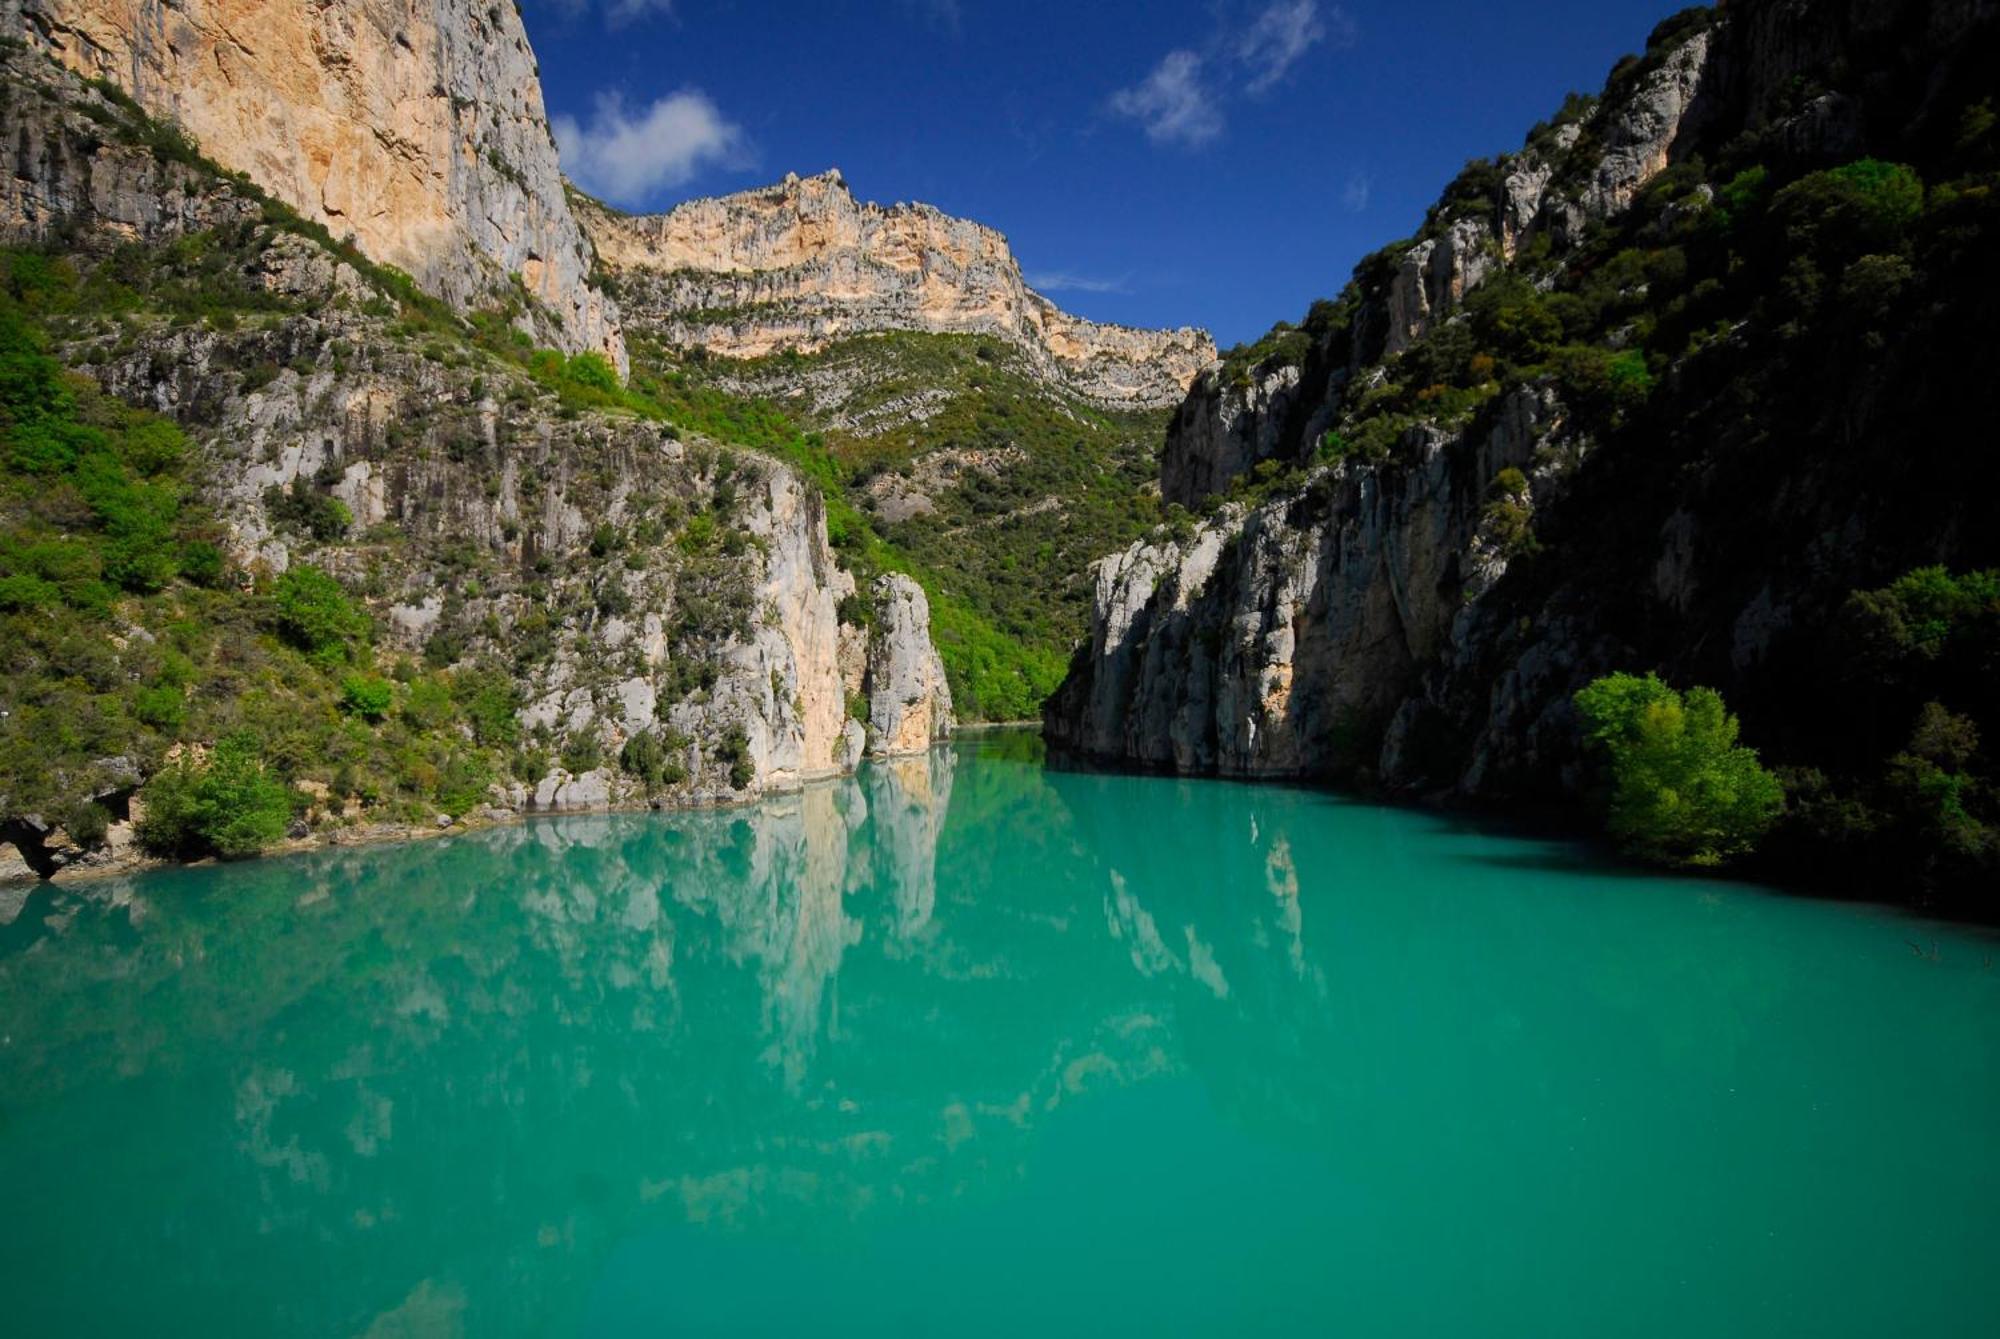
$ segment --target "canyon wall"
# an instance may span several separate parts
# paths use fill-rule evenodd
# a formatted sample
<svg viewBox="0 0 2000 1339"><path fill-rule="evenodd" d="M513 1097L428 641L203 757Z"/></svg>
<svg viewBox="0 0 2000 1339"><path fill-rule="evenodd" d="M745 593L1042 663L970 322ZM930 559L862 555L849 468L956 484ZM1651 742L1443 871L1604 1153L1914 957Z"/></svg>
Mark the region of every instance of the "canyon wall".
<svg viewBox="0 0 2000 1339"><path fill-rule="evenodd" d="M669 342L739 358L758 358L787 348L810 352L843 335L888 330L991 334L1021 347L1045 374L1096 401L1126 407L1177 403L1198 371L1215 357L1212 340L1197 330L1148 331L1095 323L1068 315L1028 286L1005 238L993 229L920 205L859 203L837 170L806 178L789 175L776 186L684 204L665 214L635 218L589 202L578 207L585 228L630 315Z"/></svg>
<svg viewBox="0 0 2000 1339"><path fill-rule="evenodd" d="M618 308L591 284L589 249L569 206L542 100L536 61L515 5L479 0L0 0L0 27L83 74L120 87L155 117L182 128L217 164L244 175L339 238L350 236L370 259L406 271L423 288L462 310L508 306L537 339L572 352L598 350L625 367Z"/></svg>
<svg viewBox="0 0 2000 1339"><path fill-rule="evenodd" d="M247 588L307 563L335 575L372 615L376 653L471 675L501 673L519 707L516 771L487 797L491 814L731 802L852 771L866 751L895 756L927 751L954 723L921 592L901 578L883 578L874 628L841 621L856 584L829 544L822 493L783 463L628 414L580 411L535 382L522 366L402 323L369 278L294 223L268 220L255 193L199 164L154 153L147 124L114 96L28 50L0 51L9 96L0 107L0 132L17 151L0 191L0 246L58 246L62 274L125 274L134 286L118 312L83 309L63 323L50 350L119 400L173 418L192 440L203 523ZM0 818L35 866L130 856L129 823L115 824L110 847L87 852L0 795ZM178 292L187 266L219 285L199 292L211 315L173 319L148 305L153 284ZM360 799L316 792L312 820L367 821ZM653 777L620 762L627 746L646 736L658 744ZM113 758L116 788L130 793L132 760ZM123 635L150 644L157 634L137 623Z"/></svg>
<svg viewBox="0 0 2000 1339"><path fill-rule="evenodd" d="M1933 562L1964 570L2000 560L1984 513L1995 485L1989 455L1961 449L1967 429L1992 417L1991 322L1965 296L1995 282L1969 182L1990 169L1984 71L2000 43L2000 5L1741 0L1670 19L1593 101L1575 101L1515 154L1467 169L1412 238L1363 261L1346 293L1201 376L1177 416L1162 457L1162 495L1191 513L1097 567L1094 623L1044 721L1053 743L1109 763L1241 776L1357 778L1426 798L1573 805L1588 783L1571 697L1594 676L1626 668L1721 688L1767 758L1833 769L1879 767L1911 728L1906 718L1856 718L1864 688L1844 610L1851 596ZM1935 183L1927 216L1905 195L1895 227L1838 243L1810 209L1889 209L1852 203L1905 170Z"/></svg>

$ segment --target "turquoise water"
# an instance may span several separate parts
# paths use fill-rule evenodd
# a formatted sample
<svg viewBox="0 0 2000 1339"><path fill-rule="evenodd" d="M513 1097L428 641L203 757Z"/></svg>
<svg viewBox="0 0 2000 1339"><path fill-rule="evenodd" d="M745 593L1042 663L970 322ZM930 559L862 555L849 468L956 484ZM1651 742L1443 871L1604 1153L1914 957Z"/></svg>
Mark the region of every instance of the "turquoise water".
<svg viewBox="0 0 2000 1339"><path fill-rule="evenodd" d="M1580 851L1298 790L1043 771L1023 737L1000 736L742 812L554 820L427 844L152 875L79 893L41 890L0 933L0 1322L9 1336L762 1334L1991 1335L2000 1329L2000 955L1990 938L1866 910L1603 868Z"/></svg>

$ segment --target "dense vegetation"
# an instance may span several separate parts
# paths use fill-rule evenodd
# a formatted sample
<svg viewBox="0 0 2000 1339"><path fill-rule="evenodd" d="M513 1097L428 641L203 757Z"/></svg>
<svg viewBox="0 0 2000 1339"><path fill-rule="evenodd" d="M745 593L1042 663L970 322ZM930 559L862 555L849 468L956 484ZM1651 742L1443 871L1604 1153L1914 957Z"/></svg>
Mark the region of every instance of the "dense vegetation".
<svg viewBox="0 0 2000 1339"><path fill-rule="evenodd" d="M1586 739L1603 754L1609 775L1605 805L1611 834L1636 853L1666 864L1711 867L1752 850L1783 809L1784 793L1778 779L1762 768L1754 752L1737 744L1740 726L1712 689L1696 687L1681 695L1654 675L1640 677L1621 673L1595 680L1577 695L1576 703Z"/></svg>
<svg viewBox="0 0 2000 1339"><path fill-rule="evenodd" d="M215 523L200 502L200 459L174 423L107 398L91 378L66 371L48 351L47 323L104 297L87 289L108 282L101 267L85 281L69 263L37 252L0 253L0 435L7 469L0 485L0 681L6 685L0 728L0 812L41 816L84 838L101 833L140 775L157 773L143 792L147 844L177 854L243 854L270 843L326 796L355 796L379 815L412 819L467 812L484 801L488 782L507 773L517 732L512 681L496 668L446 672L375 651L367 612L337 580L309 566L261 580L226 563Z"/></svg>

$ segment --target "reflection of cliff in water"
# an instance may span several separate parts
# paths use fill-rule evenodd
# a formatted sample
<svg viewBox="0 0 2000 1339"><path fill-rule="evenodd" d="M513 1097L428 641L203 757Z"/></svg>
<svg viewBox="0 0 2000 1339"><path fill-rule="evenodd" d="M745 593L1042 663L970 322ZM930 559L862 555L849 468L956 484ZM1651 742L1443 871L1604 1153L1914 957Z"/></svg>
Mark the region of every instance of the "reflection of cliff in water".
<svg viewBox="0 0 2000 1339"><path fill-rule="evenodd" d="M879 1223L923 1205L991 1203L1022 1183L1066 1115L1108 1109L1098 1098L1161 1075L1193 1082L1201 1104L1273 1145L1341 1158L1353 1183L1388 1187L1427 1159L1468 1178L1535 1164L1541 1124L1496 1125L1470 1093L1557 1089L1565 1076L1537 1036L1586 1012L1661 1071L1729 1061L1755 1038L1756 1015L1800 983L1738 926L1741 904L1719 901L1698 951L1663 955L1653 935L1594 933L1603 897L1469 895L1447 853L1479 843L1441 822L1351 806L1305 791L1047 772L1030 740L993 737L746 809L662 816L563 818L431 844L154 875L77 893L43 889L0 932L0 1189L35 1232L16 1239L5 1266L22 1332L57 1331L66 1308L132 1307L106 1324L146 1332L160 1299L65 1295L142 1254L174 1265L193 1311L219 1300L271 1333L296 1314L341 1317L359 1334L380 1314L453 1319L472 1333L542 1331L575 1311L604 1258L635 1231L692 1223L808 1234L830 1223ZM1543 962L1552 932L1576 941L1556 972L1493 974L1489 958ZM1646 1000L1683 997L1739 1009L1646 1010Z"/></svg>
<svg viewBox="0 0 2000 1339"><path fill-rule="evenodd" d="M481 1296L441 1253L486 1239L487 1260L523 1255L513 1279L551 1279L526 1256L613 1240L635 1213L716 1222L785 1214L789 1203L863 1213L895 1196L954 1198L1018 1162L1025 1119L1088 1019L1066 1004L1039 1016L1012 1047L958 1053L936 1033L941 1008L929 966L990 954L990 913L960 904L968 924L939 923L938 856L952 795L953 756L941 752L748 808L661 818L564 818L420 845L153 875L76 892L43 890L15 918L0 957L0 1117L13 1131L0 1160L39 1142L48 1160L3 1170L26 1204L64 1203L108 1268L123 1252L159 1253L166 1221L193 1293L237 1295L248 1315L351 1314L356 1332L392 1306L462 1309L471 1328L500 1328L528 1299ZM137 1160L164 1139L229 1153L193 1162L171 1204L121 1205L121 1185L160 1185L161 1168ZM144 1144L74 1125L79 1109L115 1126L147 1092ZM315 1277L300 1277L282 1242L318 1242ZM67 1252L57 1277L74 1276L76 1243L55 1231L45 1245ZM61 1112L68 1129L35 1131L41 1111ZM242 1261L262 1253L272 1267L246 1281ZM88 1165L62 1156L88 1139ZM32 1243L8 1271L32 1269Z"/></svg>

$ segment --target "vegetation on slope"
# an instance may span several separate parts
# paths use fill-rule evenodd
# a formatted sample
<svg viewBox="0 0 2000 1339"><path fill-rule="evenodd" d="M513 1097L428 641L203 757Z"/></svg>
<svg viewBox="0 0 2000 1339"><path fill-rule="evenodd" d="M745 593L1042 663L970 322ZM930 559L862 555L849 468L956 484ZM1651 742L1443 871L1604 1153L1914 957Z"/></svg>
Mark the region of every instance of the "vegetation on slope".
<svg viewBox="0 0 2000 1339"><path fill-rule="evenodd" d="M83 842L104 831L139 777L151 775L145 840L173 854L245 854L275 840L322 795L355 795L381 815L416 820L440 811L461 815L483 801L488 781L506 772L516 734L512 683L498 671L433 671L412 658L378 655L368 615L332 577L309 567L261 580L225 562L216 523L200 502L199 458L175 423L111 400L91 378L67 371L47 352L46 324L104 297L66 262L38 252L0 252L0 437L7 467L0 481L0 681L7 685L0 725L0 815L37 815ZM204 299L223 314L225 296L210 290Z"/></svg>
<svg viewBox="0 0 2000 1339"><path fill-rule="evenodd" d="M671 419L725 440L784 454L827 491L832 542L860 573L882 568L910 572L924 585L932 601L933 628L962 718L994 720L1031 718L1060 681L1072 647L1088 628L1090 562L1144 533L1158 519L1154 461L1167 413L1107 411L1046 385L1017 350L995 338L902 333L850 337L812 355L786 353L758 360L726 360L634 340L633 390L648 396Z"/></svg>
<svg viewBox="0 0 2000 1339"><path fill-rule="evenodd" d="M1242 380L1289 363L1334 401L1331 429L1304 441L1309 394L1290 425L1290 451L1234 483L1237 496L1274 497L1325 488L1328 464L1399 470L1434 427L1476 440L1508 391L1527 386L1554 392L1568 441L1595 445L1573 459L1545 450L1534 471L1562 500L1540 505L1518 471L1480 484L1511 560L1504 582L1486 597L1500 633L1471 681L1421 731L1430 785L1461 775L1495 677L1538 640L1548 609L1590 619L1589 633L1678 683L1725 683L1746 735L1785 779L1788 812L1769 837L1766 868L1921 900L1991 890L2000 871L2000 765L1988 744L2000 723L1992 656L1995 457L1980 447L2000 411L2000 118L1977 58L1938 68L1914 84L1896 72L1904 53L1887 43L1815 78L1801 74L1758 129L1690 145L1621 212L1560 244L1543 232L1469 294L1458 312L1397 357L1380 358L1381 304L1404 240L1363 261L1346 292L1226 359L1225 375ZM1556 167L1558 183L1594 162L1593 110L1616 102L1710 11L1693 11L1664 23L1644 55L1619 66L1602 100L1575 98L1530 140L1551 145L1557 125L1585 129ZM1457 217L1499 217L1505 162L1469 164L1418 234L1435 237ZM1864 104L1859 143L1784 120L1832 92ZM1672 525L1690 536L1684 574L1661 568L1661 535ZM1766 644L1753 614L1780 628Z"/></svg>

